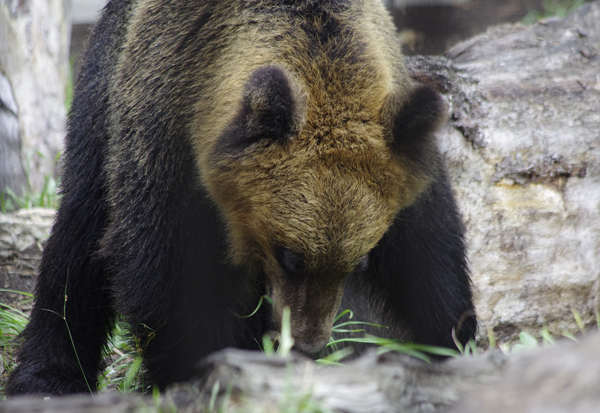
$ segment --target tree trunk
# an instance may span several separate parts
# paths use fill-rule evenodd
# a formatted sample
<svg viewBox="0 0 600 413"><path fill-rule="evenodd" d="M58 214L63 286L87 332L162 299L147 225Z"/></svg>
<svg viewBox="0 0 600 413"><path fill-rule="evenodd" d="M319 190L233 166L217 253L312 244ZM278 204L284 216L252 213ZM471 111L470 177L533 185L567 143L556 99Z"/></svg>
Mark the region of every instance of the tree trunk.
<svg viewBox="0 0 600 413"><path fill-rule="evenodd" d="M61 147L65 129L66 99L65 95L69 70L68 56L70 32L70 0L0 0L0 194L7 186L18 194L30 184L33 190L41 191L45 175L53 175L55 171L55 158Z"/></svg>

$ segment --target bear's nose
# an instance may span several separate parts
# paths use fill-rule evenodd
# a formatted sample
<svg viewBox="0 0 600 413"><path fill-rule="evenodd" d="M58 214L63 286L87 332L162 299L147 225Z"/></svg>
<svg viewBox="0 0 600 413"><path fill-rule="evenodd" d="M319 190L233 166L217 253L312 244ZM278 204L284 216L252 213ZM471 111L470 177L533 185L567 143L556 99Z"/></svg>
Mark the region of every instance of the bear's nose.
<svg viewBox="0 0 600 413"><path fill-rule="evenodd" d="M304 354L314 359L320 358L324 354L326 345L329 341L329 334L326 338L322 338L317 340L303 341L297 338L294 338L295 342L293 349L294 350Z"/></svg>

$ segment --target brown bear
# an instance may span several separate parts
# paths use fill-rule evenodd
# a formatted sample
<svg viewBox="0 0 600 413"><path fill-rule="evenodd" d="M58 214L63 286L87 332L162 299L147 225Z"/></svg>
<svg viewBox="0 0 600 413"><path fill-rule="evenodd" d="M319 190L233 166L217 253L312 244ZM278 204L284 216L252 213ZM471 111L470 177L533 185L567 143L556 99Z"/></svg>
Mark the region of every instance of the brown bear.
<svg viewBox="0 0 600 413"><path fill-rule="evenodd" d="M62 188L64 195L41 265L35 304L16 368L6 388L7 394L84 392L95 385L101 366L101 356L117 314L122 315L145 346L144 361L149 380L161 387L192 376L196 360L225 347L256 348L264 332L280 328L283 307L289 306L295 349L310 355L318 354L328 343L334 318L340 309L351 308L360 320L387 326L384 335L453 348L452 329L462 344L474 336L476 328L461 221L433 135L445 112L441 98L430 87L415 85L407 73L391 20L379 0L294 1L290 0L114 0L109 2L90 38L68 121ZM263 295L271 296L273 307L263 306L256 315L244 319Z"/></svg>

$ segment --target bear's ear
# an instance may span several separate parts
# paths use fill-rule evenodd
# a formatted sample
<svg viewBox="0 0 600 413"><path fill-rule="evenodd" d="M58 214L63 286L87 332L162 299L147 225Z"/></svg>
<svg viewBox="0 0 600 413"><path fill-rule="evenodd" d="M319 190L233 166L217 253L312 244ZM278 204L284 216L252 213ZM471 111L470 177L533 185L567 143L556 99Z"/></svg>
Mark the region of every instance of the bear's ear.
<svg viewBox="0 0 600 413"><path fill-rule="evenodd" d="M426 167L429 162L429 156L434 149L435 144L433 134L445 118L445 111L446 107L440 95L431 87L424 85L419 85L410 92L407 98L401 100L395 95L388 96L386 121L391 132L391 144L397 152Z"/></svg>
<svg viewBox="0 0 600 413"><path fill-rule="evenodd" d="M262 67L254 71L248 79L237 115L229 126L219 138L216 152L224 155L238 153L253 144L261 140L284 141L289 138L299 129L303 116L303 104L302 93L299 87L289 74L282 68L270 65Z"/></svg>

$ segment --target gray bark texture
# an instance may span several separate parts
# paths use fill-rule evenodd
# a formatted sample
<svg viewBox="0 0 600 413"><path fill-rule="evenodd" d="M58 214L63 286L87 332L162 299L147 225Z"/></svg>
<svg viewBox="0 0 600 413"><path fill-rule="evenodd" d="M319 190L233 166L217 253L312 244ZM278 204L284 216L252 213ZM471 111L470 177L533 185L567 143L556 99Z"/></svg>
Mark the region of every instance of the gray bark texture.
<svg viewBox="0 0 600 413"><path fill-rule="evenodd" d="M55 174L55 156L61 151L65 127L66 103L65 95L69 70L70 0L0 0L0 193L8 186L17 193L30 184L33 190L41 190L45 176ZM30 176L30 182L26 178L27 171Z"/></svg>
<svg viewBox="0 0 600 413"><path fill-rule="evenodd" d="M585 6L567 18L541 21L531 26L511 25L498 26L451 49L446 55L450 60L426 58L408 60L416 77L437 84L448 101L450 119L439 135L439 142L445 154L455 192L467 226L468 251L482 339L490 329L501 342L513 341L522 330L537 337L545 325L554 336L579 331L572 311L579 313L587 326L595 326L600 298L600 4L596 2Z"/></svg>
<svg viewBox="0 0 600 413"><path fill-rule="evenodd" d="M32 293L35 285L39 263L41 259L44 243L48 236L54 219L55 211L51 209L38 208L27 210L20 210L14 213L0 214L0 289L7 289ZM21 299L21 294L0 291L0 303L13 304Z"/></svg>
<svg viewBox="0 0 600 413"><path fill-rule="evenodd" d="M385 413L394 412L417 413L434 412L463 413L479 412L492 413L587 413L597 411L600 401L600 334L590 335L580 342L564 342L558 345L506 356L498 351L475 357L461 357L442 363L429 364L405 355L389 353L378 356L374 350L344 367L320 367L311 360L296 354L287 357L269 356L261 353L230 349L211 355L199 368L204 373L202 378L194 382L172 386L159 399L141 398L130 395L118 396L110 392L97 396L51 397L47 400L27 398L9 400L0 404L0 412L22 413L127 412L206 412L211 411L244 412L310 412Z"/></svg>
<svg viewBox="0 0 600 413"><path fill-rule="evenodd" d="M588 4L566 19L545 20L532 26L508 25L496 27L450 50L446 57L418 57L407 60L415 79L437 86L448 102L449 120L438 135L468 230L469 255L480 323L480 342L485 344L488 328L501 343L509 343L523 330L537 337L545 325L554 336L578 330L572 310L578 311L587 327L594 327L599 304L600 248L600 2ZM173 386L158 401L111 394L60 398L11 400L0 404L0 412L89 412L176 411L184 412L217 411L302 411L301 407L312 407L314 411L367 412L565 412L593 412L600 407L600 334L590 334L579 342L564 341L555 346L514 354L504 354L496 350L482 356L456 358L444 363L428 364L399 354L370 352L343 368L322 367L298 355L281 358L229 349L210 356L199 369L198 381ZM25 229L12 238L12 250L20 253L44 239Z"/></svg>
<svg viewBox="0 0 600 413"><path fill-rule="evenodd" d="M26 185L25 175L21 159L21 150L18 119L18 110L11 85L7 78L0 72L0 193L5 187L16 188L20 188Z"/></svg>

